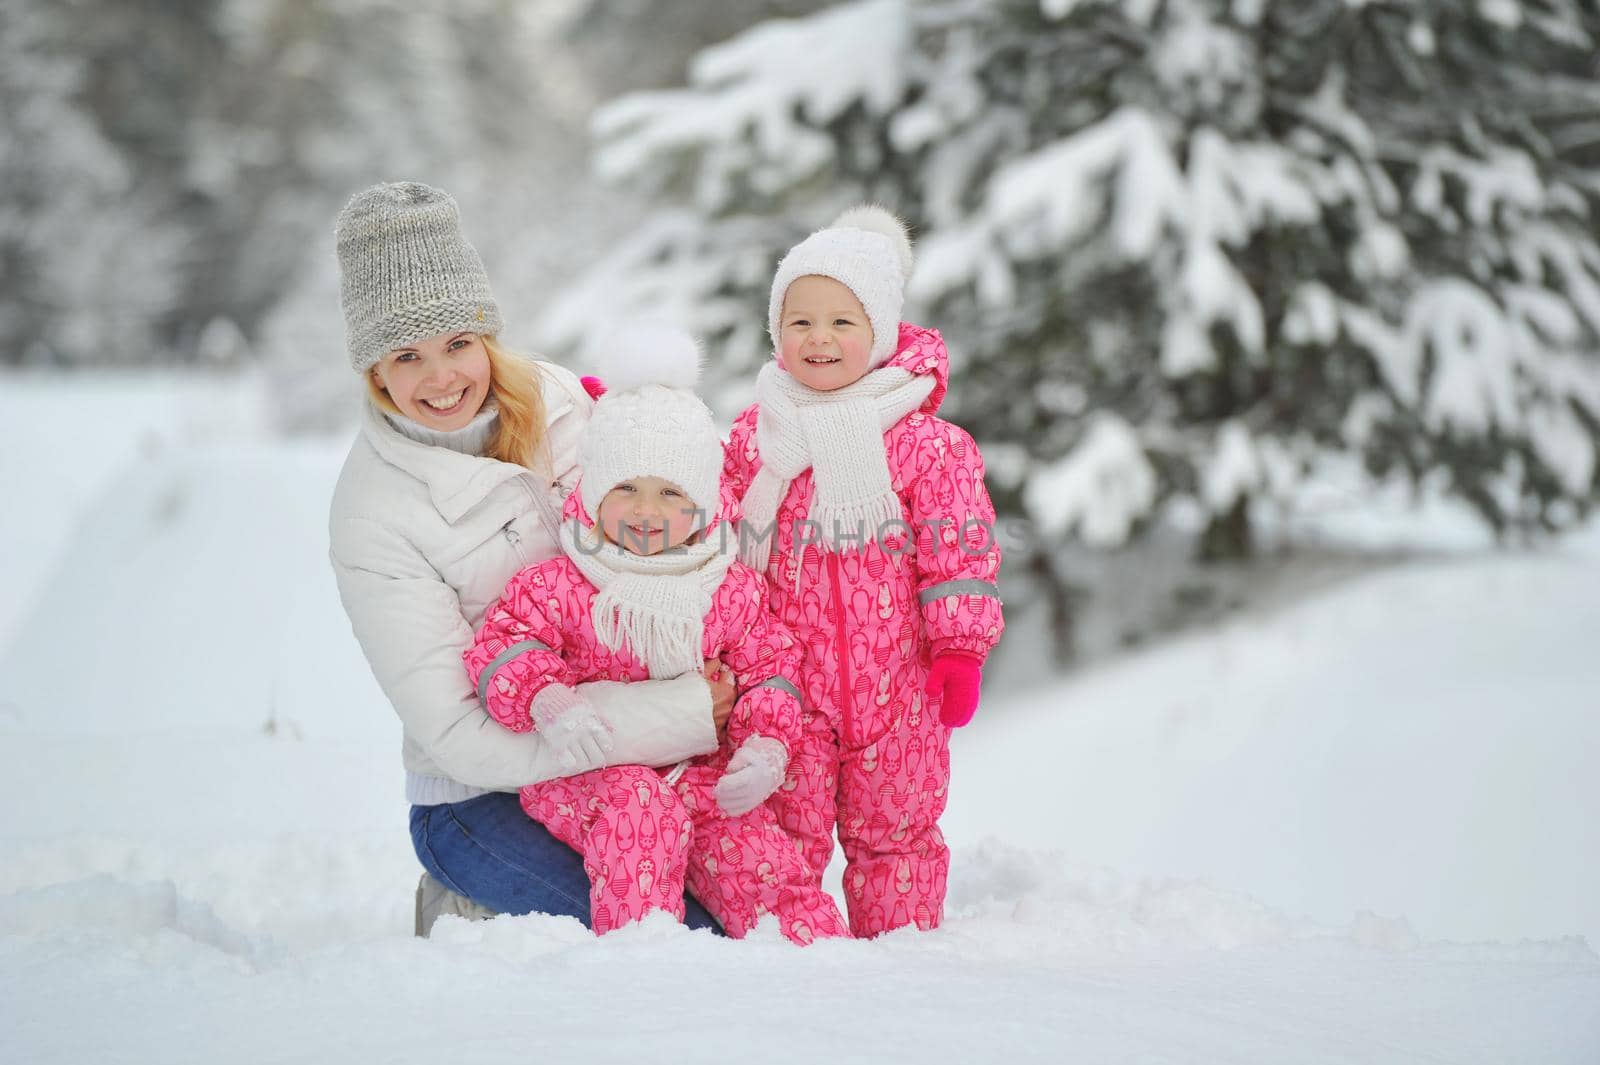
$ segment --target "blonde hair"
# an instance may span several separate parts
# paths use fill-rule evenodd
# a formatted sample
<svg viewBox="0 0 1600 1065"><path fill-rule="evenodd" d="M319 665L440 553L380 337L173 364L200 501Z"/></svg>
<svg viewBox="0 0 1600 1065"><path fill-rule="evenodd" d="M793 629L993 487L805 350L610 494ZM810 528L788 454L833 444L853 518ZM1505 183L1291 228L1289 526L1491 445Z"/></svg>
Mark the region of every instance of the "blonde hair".
<svg viewBox="0 0 1600 1065"><path fill-rule="evenodd" d="M503 348L494 336L480 335L490 363L490 392L498 400L499 416L485 452L485 456L532 469L544 464L547 422L543 396L542 375L534 360ZM380 409L397 416L404 416L380 383L375 368L366 374L370 398Z"/></svg>

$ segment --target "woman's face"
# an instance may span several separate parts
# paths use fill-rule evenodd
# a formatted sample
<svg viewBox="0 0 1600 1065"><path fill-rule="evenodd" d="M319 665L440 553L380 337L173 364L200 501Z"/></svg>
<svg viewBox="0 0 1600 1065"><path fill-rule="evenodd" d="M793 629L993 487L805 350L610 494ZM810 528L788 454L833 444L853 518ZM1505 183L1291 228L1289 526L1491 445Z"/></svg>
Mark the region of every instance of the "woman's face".
<svg viewBox="0 0 1600 1065"><path fill-rule="evenodd" d="M676 484L658 477L638 477L618 484L603 496L597 508L596 521L605 539L627 551L639 555L654 555L683 544L697 529L699 515L687 494Z"/></svg>
<svg viewBox="0 0 1600 1065"><path fill-rule="evenodd" d="M373 369L374 378L404 416L425 427L447 432L464 427L478 414L489 394L491 377L489 354L479 334L462 331L436 335L387 352Z"/></svg>

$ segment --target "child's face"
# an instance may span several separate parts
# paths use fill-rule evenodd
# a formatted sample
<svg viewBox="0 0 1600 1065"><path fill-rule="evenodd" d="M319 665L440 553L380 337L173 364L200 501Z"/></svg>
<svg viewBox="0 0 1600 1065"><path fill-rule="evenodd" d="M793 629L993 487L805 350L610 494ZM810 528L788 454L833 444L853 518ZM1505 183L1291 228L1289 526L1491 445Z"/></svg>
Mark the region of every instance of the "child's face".
<svg viewBox="0 0 1600 1065"><path fill-rule="evenodd" d="M873 333L866 312L852 290L834 279L809 274L792 283L785 294L780 323L780 360L785 370L803 384L820 391L831 391L852 384L868 372Z"/></svg>
<svg viewBox="0 0 1600 1065"><path fill-rule="evenodd" d="M372 370L374 378L404 416L425 427L441 431L450 431L464 427L479 413L491 389L491 373L488 353L479 334L463 331L436 335L386 353Z"/></svg>
<svg viewBox="0 0 1600 1065"><path fill-rule="evenodd" d="M621 483L611 489L600 501L596 520L605 539L627 551L639 555L654 555L679 546L689 539L696 530L698 514L694 504L683 490L674 483L658 477L639 477Z"/></svg>

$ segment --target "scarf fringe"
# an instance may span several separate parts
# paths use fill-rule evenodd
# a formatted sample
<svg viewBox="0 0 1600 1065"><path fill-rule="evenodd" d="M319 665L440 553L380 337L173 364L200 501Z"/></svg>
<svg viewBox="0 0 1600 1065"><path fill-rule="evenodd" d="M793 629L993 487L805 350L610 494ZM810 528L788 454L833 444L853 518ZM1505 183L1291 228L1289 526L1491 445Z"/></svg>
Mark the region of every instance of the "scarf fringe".
<svg viewBox="0 0 1600 1065"><path fill-rule="evenodd" d="M703 612L697 617L674 616L659 609L627 600L618 594L614 585L598 593L594 602L592 615L599 640L614 652L626 646L646 664L653 677L674 677L700 668L702 664Z"/></svg>
<svg viewBox="0 0 1600 1065"><path fill-rule="evenodd" d="M879 541L885 525L891 521L903 521L904 513L898 497L893 494L852 503L814 503L809 519L818 525L823 543L841 547L852 544L861 545Z"/></svg>
<svg viewBox="0 0 1600 1065"><path fill-rule="evenodd" d="M935 380L893 366L871 371L856 383L826 394L806 388L769 363L758 376L757 401L761 406L755 436L762 463L743 500L744 525L740 541L740 560L760 572L769 571L777 530L757 540L755 532L775 524L777 512L792 480L807 468L813 469L813 490L808 519L814 522L823 544L840 547L850 544L861 546L878 541L885 526L904 517L899 498L893 490L881 434L922 405L935 386Z"/></svg>
<svg viewBox="0 0 1600 1065"><path fill-rule="evenodd" d="M647 668L654 679L669 679L702 668L704 619L734 557L711 542L688 549L686 554L638 557L597 540L599 534L569 521L562 526L562 544L568 555L597 591L590 615L599 641L613 652L629 649Z"/></svg>
<svg viewBox="0 0 1600 1065"><path fill-rule="evenodd" d="M789 482L772 468L764 464L757 472L743 500L744 517L740 527L739 544L739 557L741 562L760 573L767 571L777 537L776 524L776 512ZM766 515L766 519L758 519L759 525L764 528L770 525L763 536L757 537L757 523L751 520L751 514Z"/></svg>

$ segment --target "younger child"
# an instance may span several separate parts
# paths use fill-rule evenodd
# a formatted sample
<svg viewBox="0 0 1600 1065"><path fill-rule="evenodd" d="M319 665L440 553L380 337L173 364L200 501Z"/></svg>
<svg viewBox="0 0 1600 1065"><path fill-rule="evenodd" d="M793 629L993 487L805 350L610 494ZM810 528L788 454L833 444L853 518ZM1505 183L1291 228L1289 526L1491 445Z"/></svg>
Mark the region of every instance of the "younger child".
<svg viewBox="0 0 1600 1065"><path fill-rule="evenodd" d="M844 884L851 931L864 937L909 924L931 929L941 922L949 856L937 823L947 801L950 729L969 722L977 706L982 664L1004 628L996 584L1000 559L979 451L967 432L934 416L948 384L948 354L938 332L898 321L913 258L904 226L879 207L856 208L794 247L778 266L771 291L768 323L776 357L757 377L757 403L736 419L727 448L725 477L743 496L741 560L768 575L776 615L804 645L805 727L773 806L820 877L831 855L835 821L847 861Z"/></svg>
<svg viewBox="0 0 1600 1065"><path fill-rule="evenodd" d="M717 658L734 670L740 694L719 751L684 763L665 775L642 765L609 766L522 788L523 810L583 855L591 883L592 926L601 934L658 908L682 916L685 885L732 937L744 937L764 912L777 915L784 935L797 943L847 934L837 907L764 802L783 779L789 748L799 728L798 647L788 632L768 616L761 576L733 560L733 541L722 528L735 504L720 495L721 444L709 411L691 392L699 367L692 339L665 332L633 335L632 363L606 375L610 391L597 402L580 447L581 479L568 499L562 533L564 555L518 572L488 612L464 661L491 716L514 731L537 729L566 749L572 767L603 765L610 728L573 688L583 682L674 678Z"/></svg>

